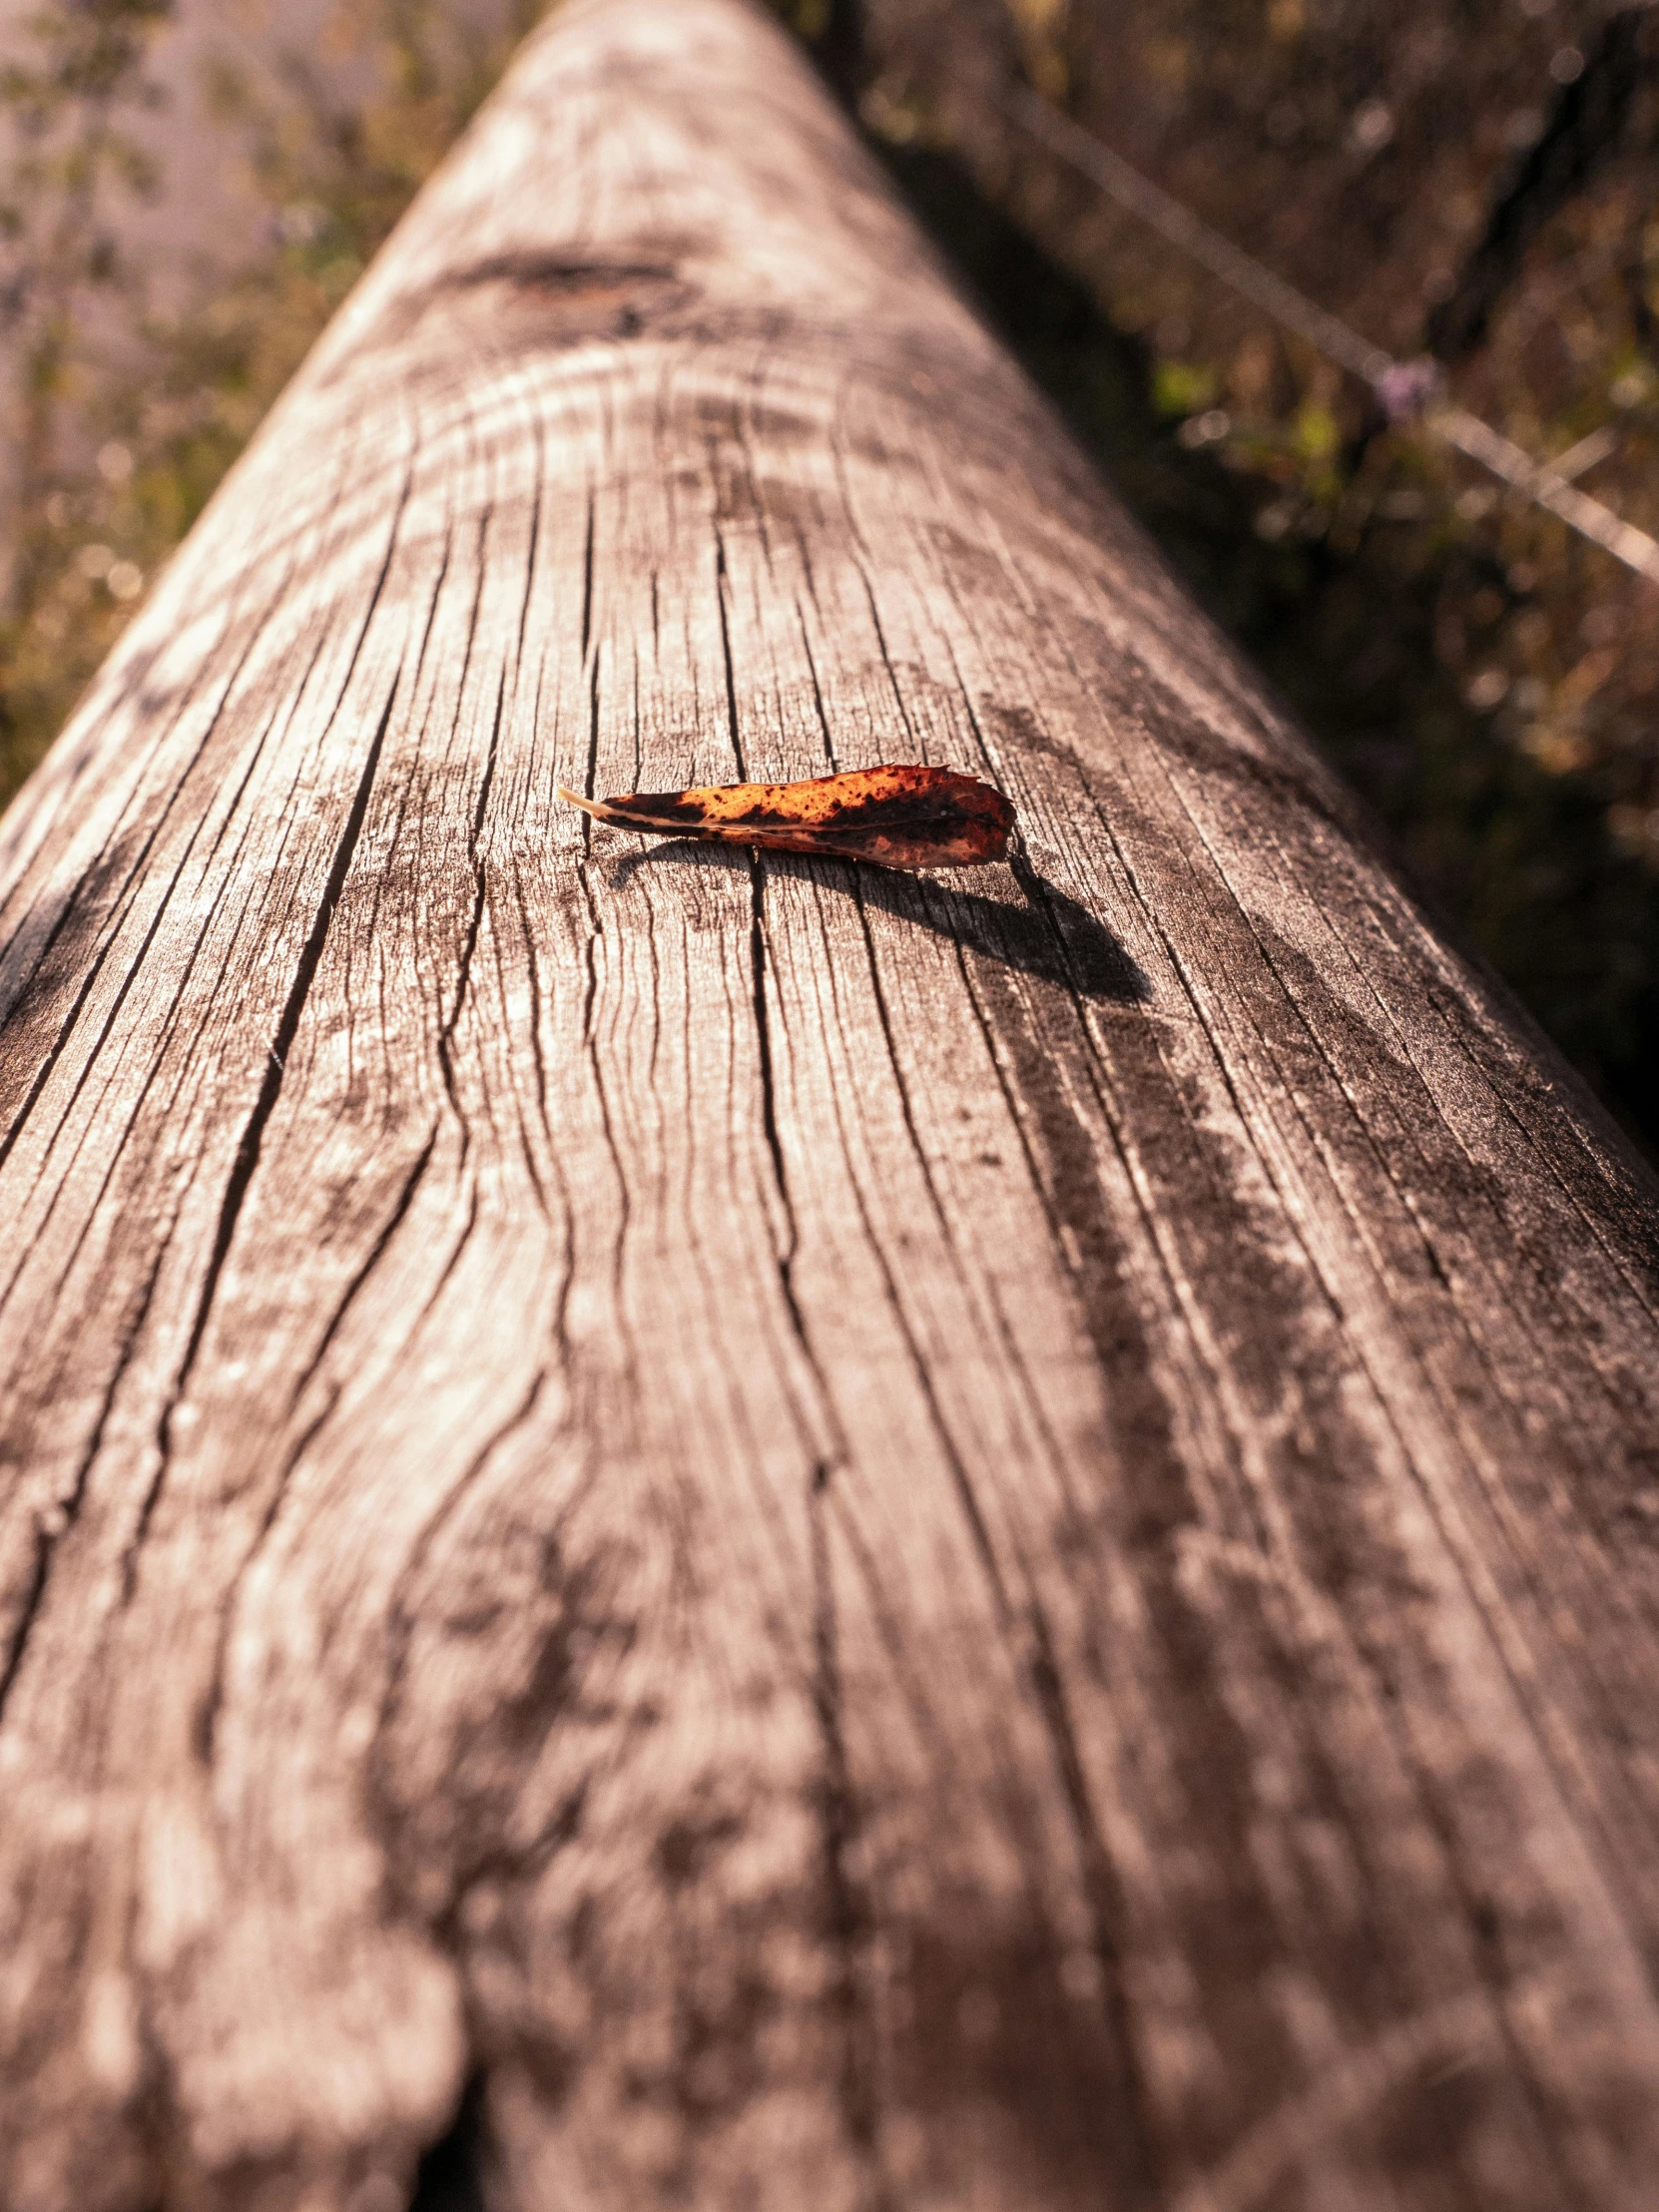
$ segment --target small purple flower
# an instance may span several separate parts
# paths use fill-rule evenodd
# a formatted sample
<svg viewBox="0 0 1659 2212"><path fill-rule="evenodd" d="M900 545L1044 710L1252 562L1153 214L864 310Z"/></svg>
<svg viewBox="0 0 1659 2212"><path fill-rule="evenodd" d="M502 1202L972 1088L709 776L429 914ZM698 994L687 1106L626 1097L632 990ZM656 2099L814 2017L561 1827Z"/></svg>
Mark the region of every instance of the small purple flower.
<svg viewBox="0 0 1659 2212"><path fill-rule="evenodd" d="M1437 392L1442 378L1438 363L1424 354L1407 361L1393 361L1376 380L1375 389L1383 412L1390 425L1418 418Z"/></svg>

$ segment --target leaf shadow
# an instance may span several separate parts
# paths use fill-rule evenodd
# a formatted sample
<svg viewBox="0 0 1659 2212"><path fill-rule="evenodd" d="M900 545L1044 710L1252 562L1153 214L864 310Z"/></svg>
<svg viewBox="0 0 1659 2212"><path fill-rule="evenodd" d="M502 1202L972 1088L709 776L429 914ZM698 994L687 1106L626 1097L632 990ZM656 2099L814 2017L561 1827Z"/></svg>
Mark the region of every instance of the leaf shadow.
<svg viewBox="0 0 1659 2212"><path fill-rule="evenodd" d="M1024 902L959 888L958 873L923 875L834 858L769 850L757 854L770 873L806 879L855 896L863 903L1029 976L1054 983L1086 999L1141 1005L1152 997L1152 983L1117 936L1085 907L1018 855L1007 866ZM669 865L741 867L749 863L746 848L676 837L623 857L613 865L612 880L623 887L643 869Z"/></svg>

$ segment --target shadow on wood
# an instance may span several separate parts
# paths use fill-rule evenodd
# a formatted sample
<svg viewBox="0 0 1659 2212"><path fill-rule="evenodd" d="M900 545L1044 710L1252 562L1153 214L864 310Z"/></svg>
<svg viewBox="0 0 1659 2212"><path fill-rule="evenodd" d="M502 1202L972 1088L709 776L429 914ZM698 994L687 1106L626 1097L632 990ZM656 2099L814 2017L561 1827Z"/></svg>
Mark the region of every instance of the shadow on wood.
<svg viewBox="0 0 1659 2212"><path fill-rule="evenodd" d="M863 909L872 906L1024 974L1058 984L1082 997L1138 1003L1150 996L1150 984L1117 937L1086 909L1027 863L1016 859L1008 871L1023 897L1023 903L966 888L962 880L911 876L840 861L814 861L785 853L769 853L753 862L685 839L672 839L646 851L628 854L613 864L612 881L623 886L644 866L701 865L748 870L752 865L849 896Z"/></svg>

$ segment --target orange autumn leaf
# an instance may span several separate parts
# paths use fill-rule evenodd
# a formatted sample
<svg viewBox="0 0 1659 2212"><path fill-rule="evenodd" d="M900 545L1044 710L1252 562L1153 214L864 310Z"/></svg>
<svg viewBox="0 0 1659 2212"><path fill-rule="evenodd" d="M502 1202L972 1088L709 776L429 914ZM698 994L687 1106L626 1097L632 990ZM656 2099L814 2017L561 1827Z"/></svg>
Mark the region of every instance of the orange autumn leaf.
<svg viewBox="0 0 1659 2212"><path fill-rule="evenodd" d="M556 794L599 821L650 834L730 841L754 846L841 856L893 868L918 869L990 862L1006 858L1015 811L1004 795L970 774L919 765L890 765L786 784L743 784L590 800L561 787Z"/></svg>

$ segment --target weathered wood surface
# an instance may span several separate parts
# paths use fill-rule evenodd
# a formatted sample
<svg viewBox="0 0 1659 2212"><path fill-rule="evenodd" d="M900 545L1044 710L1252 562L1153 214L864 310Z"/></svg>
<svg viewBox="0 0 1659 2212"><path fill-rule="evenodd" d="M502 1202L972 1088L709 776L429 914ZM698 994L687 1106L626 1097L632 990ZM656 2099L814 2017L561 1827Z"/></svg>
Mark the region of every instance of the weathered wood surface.
<svg viewBox="0 0 1659 2212"><path fill-rule="evenodd" d="M308 364L0 833L0 2201L12 2212L392 2212L470 2081L465 2158L509 2208L1168 2207L1168 2212L1542 2212L1651 2206L1659 2160L1659 1365L1653 1185L1486 984L1446 949L1369 851L1344 796L1181 595L939 274L782 37L732 0L591 0L541 34ZM988 772L1016 798L1045 886L1028 908L1005 873L927 882L824 862L645 847L551 798L923 757Z"/></svg>

